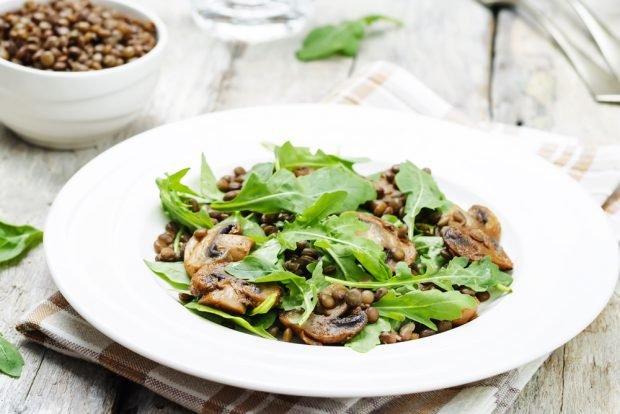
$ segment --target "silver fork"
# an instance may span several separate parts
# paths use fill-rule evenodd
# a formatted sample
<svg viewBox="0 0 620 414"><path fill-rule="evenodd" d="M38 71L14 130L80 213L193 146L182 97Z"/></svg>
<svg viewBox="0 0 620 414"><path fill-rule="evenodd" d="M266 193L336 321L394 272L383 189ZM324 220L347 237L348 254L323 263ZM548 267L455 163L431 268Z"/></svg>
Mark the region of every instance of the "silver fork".
<svg viewBox="0 0 620 414"><path fill-rule="evenodd" d="M523 13L545 30L546 30L566 56L593 96L598 102L607 103L620 103L620 81L607 69L601 67L589 58L567 38L551 19L528 4L520 0L477 0L482 4L488 7L499 8L505 7L514 8Z"/></svg>
<svg viewBox="0 0 620 414"><path fill-rule="evenodd" d="M613 73L615 74L616 78L620 80L620 41L614 37L610 30L602 24L586 6L579 0L566 0L572 6L587 28Z"/></svg>

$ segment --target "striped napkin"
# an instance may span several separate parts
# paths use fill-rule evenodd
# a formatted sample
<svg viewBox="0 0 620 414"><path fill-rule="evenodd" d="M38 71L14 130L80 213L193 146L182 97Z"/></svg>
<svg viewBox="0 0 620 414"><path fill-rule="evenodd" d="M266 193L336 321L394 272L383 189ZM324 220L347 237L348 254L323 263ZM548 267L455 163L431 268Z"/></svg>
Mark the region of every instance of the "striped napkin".
<svg viewBox="0 0 620 414"><path fill-rule="evenodd" d="M546 358L542 358L510 372L464 386L424 393L378 398L324 399L277 395L241 389L191 377L155 363L117 344L93 328L73 310L59 292L33 308L19 323L17 329L29 339L64 354L98 364L167 398L195 412L206 413L226 412L235 414L256 413L400 413L404 412L449 414L467 412L502 414L512 405L519 393ZM503 125L475 125L481 129L504 131L506 140L516 139L581 182L606 210L620 236L620 192L615 191L620 179L620 147L591 147L579 145L576 139L524 128L513 128ZM405 70L389 63L380 62L374 64L353 78L329 97L328 101L345 104L366 105L420 113L468 124L465 117Z"/></svg>

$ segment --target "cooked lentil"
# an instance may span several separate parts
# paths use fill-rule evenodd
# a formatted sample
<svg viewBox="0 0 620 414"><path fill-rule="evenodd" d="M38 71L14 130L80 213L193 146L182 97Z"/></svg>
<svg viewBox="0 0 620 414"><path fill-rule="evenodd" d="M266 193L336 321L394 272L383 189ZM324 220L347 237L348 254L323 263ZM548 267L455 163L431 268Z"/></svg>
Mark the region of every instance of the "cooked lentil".
<svg viewBox="0 0 620 414"><path fill-rule="evenodd" d="M0 58L10 61L17 64L43 70L64 71L91 71L123 65L143 56L156 46L156 29L153 23L132 18L108 7L92 3L88 0L53 0L48 2L26 1L21 8L0 15Z"/></svg>

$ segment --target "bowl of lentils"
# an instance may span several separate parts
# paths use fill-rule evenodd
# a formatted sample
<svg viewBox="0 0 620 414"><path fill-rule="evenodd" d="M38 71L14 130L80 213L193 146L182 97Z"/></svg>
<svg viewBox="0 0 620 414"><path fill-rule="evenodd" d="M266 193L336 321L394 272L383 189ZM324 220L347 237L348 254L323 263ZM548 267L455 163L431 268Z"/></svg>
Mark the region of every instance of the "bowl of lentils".
<svg viewBox="0 0 620 414"><path fill-rule="evenodd" d="M11 1L0 2L0 122L27 141L40 146L59 149L71 149L89 147L104 139L108 139L136 118L149 99L156 85L167 39L166 27L155 14L138 6L114 0L79 0Z"/></svg>

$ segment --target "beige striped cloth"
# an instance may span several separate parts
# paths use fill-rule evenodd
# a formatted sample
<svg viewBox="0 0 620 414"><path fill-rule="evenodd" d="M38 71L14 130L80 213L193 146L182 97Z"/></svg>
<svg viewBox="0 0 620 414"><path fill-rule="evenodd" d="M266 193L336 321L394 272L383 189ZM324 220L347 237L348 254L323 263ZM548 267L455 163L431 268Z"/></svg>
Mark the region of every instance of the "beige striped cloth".
<svg viewBox="0 0 620 414"><path fill-rule="evenodd" d="M64 354L98 364L119 375L144 386L158 394L195 412L244 414L249 413L419 413L427 414L482 413L503 413L515 400L521 390L543 362L545 357L515 370L479 382L444 390L391 397L338 399L324 399L277 395L235 388L188 376L151 361L117 344L97 331L76 313L60 294L57 293L38 305L19 322L17 329L29 339ZM516 139L579 180L606 209L620 231L616 215L620 210L620 193L615 191L620 179L620 147L594 147L580 146L574 139L523 128L517 129L499 125L486 125L477 127L505 132L507 140ZM465 118L413 76L395 65L379 62L354 77L328 99L332 102L373 106L420 113L466 123Z"/></svg>

